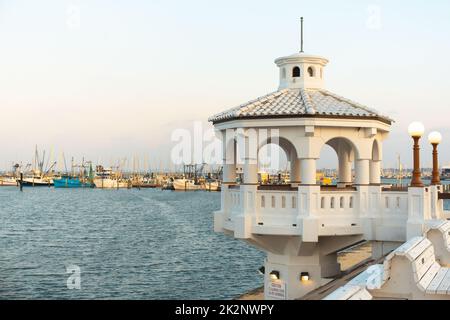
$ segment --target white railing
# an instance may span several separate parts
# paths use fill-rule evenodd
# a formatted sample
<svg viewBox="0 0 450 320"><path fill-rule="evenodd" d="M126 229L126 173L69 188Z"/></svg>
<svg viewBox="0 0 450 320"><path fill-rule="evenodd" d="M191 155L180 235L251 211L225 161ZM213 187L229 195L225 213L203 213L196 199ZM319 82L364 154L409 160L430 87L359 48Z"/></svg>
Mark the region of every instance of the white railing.
<svg viewBox="0 0 450 320"><path fill-rule="evenodd" d="M230 190L230 194L231 212L231 216L228 218L231 218L236 215L241 211L241 196L239 188L234 190Z"/></svg>
<svg viewBox="0 0 450 320"><path fill-rule="evenodd" d="M382 192L381 201L381 211L383 218L387 218L395 216L403 216L406 218L408 215L408 192L395 192L387 191Z"/></svg>
<svg viewBox="0 0 450 320"><path fill-rule="evenodd" d="M260 191L257 192L256 210L257 212L257 223L260 225L283 226L293 226L296 222L298 211L298 195L296 191Z"/></svg>
<svg viewBox="0 0 450 320"><path fill-rule="evenodd" d="M347 233L351 234L357 228L361 228L360 205L359 192L352 189L348 189L342 190L337 189L333 190L321 190L318 200L317 209L319 224L322 228L323 234L327 234L331 230L342 229L342 234ZM289 228L301 226L301 217L299 208L303 205L300 201L297 191L291 190L258 190L256 196L253 209L255 213L253 217L253 225L257 227L272 227ZM380 226L387 225L403 225L408 217L408 193L401 191L383 191L377 201L380 201L375 209L368 204L369 210L376 210L376 216L381 218ZM227 197L228 201L228 211L225 215L226 221L232 222L234 217L242 212L243 208L240 188L229 189Z"/></svg>
<svg viewBox="0 0 450 320"><path fill-rule="evenodd" d="M358 193L355 191L322 191L320 195L319 213L324 216L328 216L331 215L335 216L340 215L350 216L354 216L358 215L357 204L357 197Z"/></svg>

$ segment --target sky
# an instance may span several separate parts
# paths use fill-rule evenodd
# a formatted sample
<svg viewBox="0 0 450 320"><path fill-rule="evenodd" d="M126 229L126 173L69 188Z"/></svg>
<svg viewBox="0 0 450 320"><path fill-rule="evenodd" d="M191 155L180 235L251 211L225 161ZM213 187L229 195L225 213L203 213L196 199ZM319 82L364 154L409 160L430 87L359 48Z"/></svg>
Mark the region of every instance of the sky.
<svg viewBox="0 0 450 320"><path fill-rule="evenodd" d="M137 0L131 1L97 0L0 0L0 169L5 169L13 162L31 162L35 145L56 157L64 151L66 157L85 158L108 165L122 158L140 157L149 160L151 167L169 159L172 131L182 128L192 130L195 122L201 122L205 130L212 126L206 122L209 116L276 90L278 85L278 70L274 63L275 58L297 52L299 48L299 16L305 17L305 52L327 57L330 61L325 73L326 89L371 107L395 119L391 135L384 145L384 167L395 167L399 153L405 166L411 166L411 142L407 132L408 123L421 120L428 131L439 130L444 139L440 148L442 164L450 164L450 92L447 78L450 73L450 1L423 1L325 1L285 0L275 1ZM325 150L319 166L336 166L336 156ZM431 150L424 138L422 152L423 166L431 166Z"/></svg>

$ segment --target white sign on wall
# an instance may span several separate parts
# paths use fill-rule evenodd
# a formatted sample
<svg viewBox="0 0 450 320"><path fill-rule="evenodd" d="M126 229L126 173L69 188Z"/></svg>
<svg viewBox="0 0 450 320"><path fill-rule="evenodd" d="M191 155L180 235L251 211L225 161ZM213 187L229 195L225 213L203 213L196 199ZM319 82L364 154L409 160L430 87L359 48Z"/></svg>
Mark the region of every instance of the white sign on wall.
<svg viewBox="0 0 450 320"><path fill-rule="evenodd" d="M270 299L277 300L286 300L286 284L284 281L278 280L273 280L268 283L267 289L268 291L266 296Z"/></svg>

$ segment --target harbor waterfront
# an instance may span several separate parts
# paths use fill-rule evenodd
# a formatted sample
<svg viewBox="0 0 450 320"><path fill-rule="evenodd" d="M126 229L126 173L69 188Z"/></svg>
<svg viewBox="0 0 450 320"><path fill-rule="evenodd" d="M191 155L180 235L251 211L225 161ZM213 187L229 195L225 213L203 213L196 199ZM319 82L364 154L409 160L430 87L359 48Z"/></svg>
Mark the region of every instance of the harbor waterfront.
<svg viewBox="0 0 450 320"><path fill-rule="evenodd" d="M257 270L263 263L263 253L245 244L214 233L212 214L220 205L220 193L202 192L175 192L156 189L126 189L116 190L82 189L28 188L21 193L16 187L1 187L0 195L0 299L231 299L243 293L262 285L263 279ZM81 290L68 290L67 281L71 274L66 273L66 268L72 265L79 266L81 273Z"/></svg>
<svg viewBox="0 0 450 320"><path fill-rule="evenodd" d="M446 38L450 29L450 2L423 3L355 1L344 4L333 1L234 2L208 3L201 1L40 1L0 1L1 105L3 118L0 161L0 301L20 312L15 301L46 308L50 304L113 300L128 317L135 309L129 311L119 302L135 301L158 319L289 318L310 301L381 300L450 300L450 129L446 104L450 99L446 77L450 64L445 58L429 66L437 57L450 54ZM116 313L115 305L104 310ZM81 306L69 311L83 311Z"/></svg>
<svg viewBox="0 0 450 320"><path fill-rule="evenodd" d="M257 271L264 261L264 253L246 244L213 232L211 213L220 206L220 193L163 191L158 189L124 189L116 190L82 189L28 188L21 193L16 187L1 187L0 192L0 247L0 299L232 299L263 285L263 278ZM66 283L71 274L66 273L66 268L72 265L80 267L81 290L69 290ZM446 201L446 209L450 211L450 202ZM384 183L396 183L389 179Z"/></svg>

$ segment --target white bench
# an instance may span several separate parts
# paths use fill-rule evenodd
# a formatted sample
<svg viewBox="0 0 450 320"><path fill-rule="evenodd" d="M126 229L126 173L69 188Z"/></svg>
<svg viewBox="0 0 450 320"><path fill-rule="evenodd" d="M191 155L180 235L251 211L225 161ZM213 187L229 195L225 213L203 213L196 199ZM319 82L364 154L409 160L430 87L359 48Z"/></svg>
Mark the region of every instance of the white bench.
<svg viewBox="0 0 450 320"><path fill-rule="evenodd" d="M426 233L426 236L433 244L435 251L436 260L443 266L450 266L450 221L443 220L439 221L434 221L428 224L428 229Z"/></svg>
<svg viewBox="0 0 450 320"><path fill-rule="evenodd" d="M323 299L324 300L372 300L372 296L370 294L365 288L358 286L350 285L348 284L342 287L341 287Z"/></svg>
<svg viewBox="0 0 450 320"><path fill-rule="evenodd" d="M433 244L429 239L421 237L416 237L405 243L387 256L382 265L373 265L353 279L345 286L340 288L325 298L327 300L348 300L355 296L364 299L375 297L409 298L412 299L450 299L450 269L443 267L436 261ZM447 232L447 227L440 224L437 228L441 228Z"/></svg>

